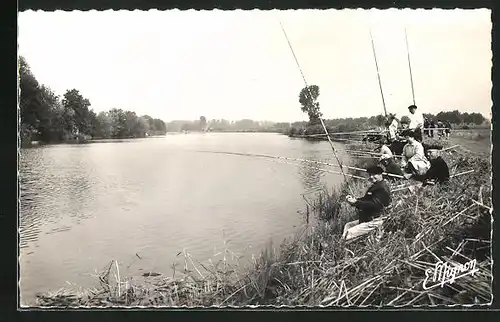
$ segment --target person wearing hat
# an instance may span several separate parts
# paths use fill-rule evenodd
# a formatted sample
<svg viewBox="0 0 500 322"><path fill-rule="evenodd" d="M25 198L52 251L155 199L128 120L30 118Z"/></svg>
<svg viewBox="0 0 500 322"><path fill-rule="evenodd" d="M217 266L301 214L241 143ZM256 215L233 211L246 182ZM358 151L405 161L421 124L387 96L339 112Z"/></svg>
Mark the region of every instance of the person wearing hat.
<svg viewBox="0 0 500 322"><path fill-rule="evenodd" d="M409 129L409 128L411 121L410 117L405 115L406 116L401 117L400 123L401 123L402 130L404 130Z"/></svg>
<svg viewBox="0 0 500 322"><path fill-rule="evenodd" d="M387 131L388 129L387 137L389 144L396 140L397 140L398 121L394 113L389 113L387 122L386 123Z"/></svg>
<svg viewBox="0 0 500 322"><path fill-rule="evenodd" d="M391 157L393 153L391 150L387 145L388 141L388 139L384 137L382 137L379 141L379 146L374 150L377 151L381 154L389 154Z"/></svg>
<svg viewBox="0 0 500 322"><path fill-rule="evenodd" d="M360 198L356 198L350 195L346 197L347 202L358 209L358 220L347 223L344 227L342 238L345 240L349 240L366 234L381 225L381 220L374 221L383 213L384 208L390 205L392 200L389 186L382 176L383 172L382 168L378 166L371 166L366 170L369 176L368 180L373 184L369 188L364 196Z"/></svg>
<svg viewBox="0 0 500 322"><path fill-rule="evenodd" d="M415 132L416 136L415 137L417 141L422 142L422 127L424 123L424 118L422 113L418 111L417 110L417 106L415 105L410 105L408 108L409 112L410 112L409 116L410 120L409 129L411 129Z"/></svg>
<svg viewBox="0 0 500 322"><path fill-rule="evenodd" d="M428 149L427 151L430 161L430 167L423 177L424 185L433 185L437 183L448 183L450 176L449 172L449 168L447 164L439 154L439 149Z"/></svg>
<svg viewBox="0 0 500 322"><path fill-rule="evenodd" d="M402 156L403 156L401 165L405 170L406 173L405 176L408 179L413 176L417 177L422 176L427 172L430 167L430 164L427 158L426 159L424 148L422 144L416 140L416 133L412 130L405 130L402 134L403 137L405 137L408 143L404 146Z"/></svg>
<svg viewBox="0 0 500 322"><path fill-rule="evenodd" d="M401 176L404 176L404 174L400 167L397 165L392 155L386 154L382 154L382 155L379 160L380 165L385 169L385 173L390 174ZM399 178L392 176L388 176L387 178L392 181L392 180L396 180Z"/></svg>

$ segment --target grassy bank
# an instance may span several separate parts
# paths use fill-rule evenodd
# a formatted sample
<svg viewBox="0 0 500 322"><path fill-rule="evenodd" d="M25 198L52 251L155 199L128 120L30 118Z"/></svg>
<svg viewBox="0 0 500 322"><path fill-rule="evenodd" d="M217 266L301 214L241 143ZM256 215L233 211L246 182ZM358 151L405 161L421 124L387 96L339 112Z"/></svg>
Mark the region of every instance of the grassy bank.
<svg viewBox="0 0 500 322"><path fill-rule="evenodd" d="M312 213L319 219L315 225L306 225L291 239L276 247L270 246L248 264L230 263L227 259L232 255L229 249L224 250L224 259L206 264L198 262L187 253L179 254L185 266L172 277L158 276L120 276L121 265L113 260L99 276L100 288L82 290L78 292L66 290L38 295L39 306L221 306L276 305L296 306L323 305L346 306L483 304L491 301L491 259L490 254L491 208L491 170L489 157L474 154L462 149L451 149L443 157L450 166L451 175L474 169L474 173L453 177L449 186L430 186L412 192L408 189L397 190L400 185L410 185L407 181L393 183L393 202L381 235L376 232L346 245L340 238L344 224L356 218L355 210L344 202L348 189L346 183L339 189L320 195L311 206ZM426 269L433 268L438 259L463 263L476 258L478 271L475 275L459 278L453 283L427 290L422 287ZM363 195L368 183L355 178L349 183L356 196ZM353 165L364 168L370 160L363 159ZM346 146L349 150L365 148L366 144ZM455 143L451 139L439 143L449 145Z"/></svg>

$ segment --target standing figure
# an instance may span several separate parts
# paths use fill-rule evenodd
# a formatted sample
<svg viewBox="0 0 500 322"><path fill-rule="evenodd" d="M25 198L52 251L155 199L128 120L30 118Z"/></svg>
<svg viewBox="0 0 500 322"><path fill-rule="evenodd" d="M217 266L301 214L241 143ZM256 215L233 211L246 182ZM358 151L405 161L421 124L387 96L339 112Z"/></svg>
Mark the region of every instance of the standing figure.
<svg viewBox="0 0 500 322"><path fill-rule="evenodd" d="M445 133L445 137L448 139L451 133L451 125L449 121L445 121L445 124L444 124L446 128Z"/></svg>
<svg viewBox="0 0 500 322"><path fill-rule="evenodd" d="M440 139L444 134L444 125L442 121L438 120L438 124L437 125L439 129L438 133L439 133L438 135Z"/></svg>
<svg viewBox="0 0 500 322"><path fill-rule="evenodd" d="M409 116L410 120L409 128L413 130L415 134L415 139L420 142L422 142L422 129L424 122L424 118L422 113L418 111L417 110L417 106L415 105L410 105L408 108L409 112L410 112Z"/></svg>
<svg viewBox="0 0 500 322"><path fill-rule="evenodd" d="M395 116L394 114L390 113L388 117L388 119L386 123L386 126L388 130L387 138L389 144L396 140L397 140L398 121Z"/></svg>
<svg viewBox="0 0 500 322"><path fill-rule="evenodd" d="M430 137L429 129L428 129L430 125L429 119L428 118L424 118L424 135L427 135L425 136Z"/></svg>
<svg viewBox="0 0 500 322"><path fill-rule="evenodd" d="M346 198L347 202L358 209L358 220L349 222L344 226L343 239L348 240L364 235L377 228L383 223L382 220L373 220L376 218L380 217L386 207L390 205L391 201L391 194L389 186L382 176L383 170L380 166L373 166L367 169L367 172L369 176L368 180L372 182L372 186L367 190L366 195L361 198L355 198L349 195Z"/></svg>

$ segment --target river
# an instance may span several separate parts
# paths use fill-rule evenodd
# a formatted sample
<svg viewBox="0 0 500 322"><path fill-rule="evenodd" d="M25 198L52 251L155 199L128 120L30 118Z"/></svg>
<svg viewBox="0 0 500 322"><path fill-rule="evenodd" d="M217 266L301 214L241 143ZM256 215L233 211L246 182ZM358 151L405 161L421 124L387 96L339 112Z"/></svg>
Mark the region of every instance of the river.
<svg viewBox="0 0 500 322"><path fill-rule="evenodd" d="M76 288L96 285L96 278L91 275L101 270L113 259L120 261L122 275L136 275L148 270L170 275L178 253L185 250L198 260L205 261L224 248L224 240L231 251L241 254L247 259L256 254L272 240L275 246L287 237L291 237L304 222L305 203L301 194L310 193L309 198L326 184L330 189L343 181L341 176L313 170L305 165L297 166L275 162L270 159L201 152L201 150L243 153L254 153L335 162L328 142L311 142L271 133L202 133L196 134L169 134L164 137L124 140L113 140L95 143L71 145L53 145L21 150L20 169L21 198L20 211L20 279L21 305L32 305L37 292L54 291L63 287Z"/></svg>

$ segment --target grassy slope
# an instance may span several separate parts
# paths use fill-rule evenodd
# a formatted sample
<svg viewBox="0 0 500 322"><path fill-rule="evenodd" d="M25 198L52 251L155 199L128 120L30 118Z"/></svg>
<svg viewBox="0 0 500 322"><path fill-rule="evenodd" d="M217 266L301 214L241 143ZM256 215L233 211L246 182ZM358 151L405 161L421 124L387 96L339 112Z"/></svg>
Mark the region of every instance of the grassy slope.
<svg viewBox="0 0 500 322"><path fill-rule="evenodd" d="M343 225L357 216L352 208L342 201L347 193L347 187L321 196L313 205L316 216L322 219L317 226L306 226L291 240L286 241L278 248L269 247L244 270L225 261L203 266L185 253L186 269L182 278L175 279L161 276L147 278L119 277L117 263L111 262L109 267L102 275L102 288L78 293L63 291L38 295L41 306L122 305L197 306L290 305L424 305L464 303L488 303L491 299L491 261L489 257L490 224L491 216L487 209L476 205L471 199L480 200L487 206L491 205L489 150L489 138L474 140L456 135L444 145L462 144L463 148L448 152L444 156L452 171L456 168L456 173L474 168L476 173L453 178L449 187L426 187L413 194L406 190L393 193L393 206L383 227L384 233L379 240L373 235L346 245L340 239ZM437 257L460 262L464 256L477 259L480 270L474 277L469 276L456 280L454 284L426 291L421 288L425 269L431 268ZM351 181L351 186L357 195L362 195L367 185L363 180ZM459 255L451 255L454 249L459 249ZM476 148L480 155L470 154Z"/></svg>

